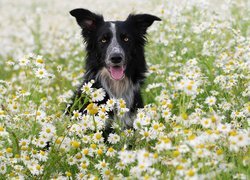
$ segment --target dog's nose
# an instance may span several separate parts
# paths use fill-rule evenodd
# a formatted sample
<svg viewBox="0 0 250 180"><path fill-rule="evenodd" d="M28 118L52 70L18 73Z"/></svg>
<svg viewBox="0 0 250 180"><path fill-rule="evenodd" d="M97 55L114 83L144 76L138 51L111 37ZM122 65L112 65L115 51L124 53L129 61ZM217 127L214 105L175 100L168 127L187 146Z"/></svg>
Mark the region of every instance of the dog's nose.
<svg viewBox="0 0 250 180"><path fill-rule="evenodd" d="M122 54L118 53L116 53L112 55L110 59L111 59L111 62L115 64L119 64L122 60L123 58Z"/></svg>

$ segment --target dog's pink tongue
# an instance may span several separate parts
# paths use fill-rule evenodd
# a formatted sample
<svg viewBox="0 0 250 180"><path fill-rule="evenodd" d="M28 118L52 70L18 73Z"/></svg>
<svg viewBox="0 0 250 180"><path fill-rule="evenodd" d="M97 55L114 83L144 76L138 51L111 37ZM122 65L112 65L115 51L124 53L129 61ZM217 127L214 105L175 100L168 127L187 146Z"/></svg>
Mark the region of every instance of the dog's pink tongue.
<svg viewBox="0 0 250 180"><path fill-rule="evenodd" d="M113 79L118 80L122 79L124 75L124 68L122 67L110 67L110 69L111 75Z"/></svg>

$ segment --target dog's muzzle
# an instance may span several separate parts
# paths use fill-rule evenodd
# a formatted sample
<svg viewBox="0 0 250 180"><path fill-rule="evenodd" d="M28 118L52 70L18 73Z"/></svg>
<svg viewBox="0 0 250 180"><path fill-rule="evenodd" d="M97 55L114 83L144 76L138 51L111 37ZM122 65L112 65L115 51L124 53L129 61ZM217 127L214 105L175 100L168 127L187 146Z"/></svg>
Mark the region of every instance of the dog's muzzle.
<svg viewBox="0 0 250 180"><path fill-rule="evenodd" d="M111 54L110 53L109 59L107 65L108 67L107 68L112 78L112 79L117 80L122 80L125 76L125 58L123 54L122 53L118 53L116 52Z"/></svg>

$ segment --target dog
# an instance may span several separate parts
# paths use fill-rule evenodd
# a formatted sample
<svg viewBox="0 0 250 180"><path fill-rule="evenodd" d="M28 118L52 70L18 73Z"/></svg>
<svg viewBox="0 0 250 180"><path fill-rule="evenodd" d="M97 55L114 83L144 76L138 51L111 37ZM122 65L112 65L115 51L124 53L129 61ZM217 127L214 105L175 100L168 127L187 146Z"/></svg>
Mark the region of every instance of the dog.
<svg viewBox="0 0 250 180"><path fill-rule="evenodd" d="M85 67L86 71L83 78L83 84L92 80L96 80L92 87L97 88L102 88L106 91L106 95L103 101L99 102L100 104L104 103L111 98L123 98L129 111L124 116L121 120L125 128L133 128L133 116L138 108L143 108L143 102L140 90L140 88L145 79L145 74L147 71L147 67L144 52L144 48L146 41L147 28L152 25L154 21L161 21L161 18L148 14L130 14L125 21L104 21L103 16L94 13L86 9L78 8L69 12L76 20L82 31L82 35L85 41L87 54ZM73 98L74 99L81 96L81 85L76 92ZM86 106L78 110L83 112Z"/></svg>

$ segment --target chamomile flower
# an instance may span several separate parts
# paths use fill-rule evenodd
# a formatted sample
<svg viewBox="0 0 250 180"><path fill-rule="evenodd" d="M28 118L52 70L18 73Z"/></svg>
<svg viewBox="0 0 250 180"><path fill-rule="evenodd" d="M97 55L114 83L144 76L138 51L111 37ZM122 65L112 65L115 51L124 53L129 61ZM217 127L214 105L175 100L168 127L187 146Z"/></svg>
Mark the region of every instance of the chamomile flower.
<svg viewBox="0 0 250 180"><path fill-rule="evenodd" d="M115 168L118 170L124 170L126 167L126 163L125 165L122 161L118 161L120 162L116 163Z"/></svg>
<svg viewBox="0 0 250 180"><path fill-rule="evenodd" d="M38 137L40 138L33 140L33 144L37 146L37 147L44 148L47 144L48 139L42 137Z"/></svg>
<svg viewBox="0 0 250 180"><path fill-rule="evenodd" d="M7 171L7 167L5 163L3 162L1 162L0 169L0 174L5 174Z"/></svg>
<svg viewBox="0 0 250 180"><path fill-rule="evenodd" d="M103 112L100 111L98 114L99 119L104 122L109 118L107 117L109 117L107 113Z"/></svg>
<svg viewBox="0 0 250 180"><path fill-rule="evenodd" d="M73 120L79 120L81 117L82 113L76 110L75 111L74 109L73 114L71 118Z"/></svg>
<svg viewBox="0 0 250 180"><path fill-rule="evenodd" d="M244 133L238 133L238 134L234 136L230 136L229 140L232 144L236 143L234 144L239 147L243 147L248 145L250 144L250 140L248 136Z"/></svg>
<svg viewBox="0 0 250 180"><path fill-rule="evenodd" d="M198 83L194 81L190 80L186 80L184 86L184 92L188 95L196 95L198 92Z"/></svg>
<svg viewBox="0 0 250 180"><path fill-rule="evenodd" d="M217 125L217 130L221 132L226 134L230 132L231 130L231 125L227 123L224 124L220 123Z"/></svg>
<svg viewBox="0 0 250 180"><path fill-rule="evenodd" d="M30 62L28 58L22 57L24 58L20 58L19 61L19 65L22 66L28 66Z"/></svg>
<svg viewBox="0 0 250 180"><path fill-rule="evenodd" d="M112 172L108 167L107 169L103 169L101 173L102 174L102 178L105 179L112 179L114 177Z"/></svg>
<svg viewBox="0 0 250 180"><path fill-rule="evenodd" d="M123 150L119 152L119 158L122 163L126 165L126 164L130 164L134 162L136 160L135 157L136 159L136 154L134 152L126 150Z"/></svg>
<svg viewBox="0 0 250 180"><path fill-rule="evenodd" d="M85 158L85 159L82 160L80 164L79 168L82 173L85 173L86 172L88 168L90 163L89 160Z"/></svg>
<svg viewBox="0 0 250 180"><path fill-rule="evenodd" d="M26 147L28 147L29 143L30 145L30 140L28 139L21 139L19 142L19 146ZM1 126L0 128L0 133L1 131Z"/></svg>
<svg viewBox="0 0 250 180"><path fill-rule="evenodd" d="M37 56L37 58L35 60L35 65L39 67L44 67L45 66L45 62L42 56Z"/></svg>
<svg viewBox="0 0 250 180"><path fill-rule="evenodd" d="M109 99L106 104L107 104L107 108L111 110L113 110L114 107L116 103L116 100L114 99Z"/></svg>
<svg viewBox="0 0 250 180"><path fill-rule="evenodd" d="M137 158L138 164L143 166L143 167L147 169L148 167L152 166L153 162L153 154L149 152L144 149L140 150L138 150L137 153Z"/></svg>
<svg viewBox="0 0 250 180"><path fill-rule="evenodd" d="M210 106L212 106L216 104L216 98L214 96L210 96L206 98L205 103L209 105Z"/></svg>
<svg viewBox="0 0 250 180"><path fill-rule="evenodd" d="M197 92L198 86L198 82L196 82L192 80L186 79L182 79L179 83L175 83L177 84L175 85L177 90L181 90L185 92L188 95L195 95L199 92Z"/></svg>
<svg viewBox="0 0 250 180"><path fill-rule="evenodd" d="M82 135L82 139L81 137L82 142L87 144L88 143L90 142L90 137L86 135Z"/></svg>
<svg viewBox="0 0 250 180"><path fill-rule="evenodd" d="M162 111L162 117L166 120L168 120L170 118L171 114L170 110L168 109L166 109Z"/></svg>
<svg viewBox="0 0 250 180"><path fill-rule="evenodd" d="M201 122L202 126L205 128L211 128L212 124L212 122L210 118L204 118Z"/></svg>
<svg viewBox="0 0 250 180"><path fill-rule="evenodd" d="M115 134L111 133L110 133L108 138L108 142L112 144L115 144L119 142L120 140L120 136L114 133Z"/></svg>
<svg viewBox="0 0 250 180"><path fill-rule="evenodd" d="M160 136L160 140L159 138L157 145L156 143L155 149L158 151L168 150L172 148L172 144L171 140L167 137L166 136L162 136L161 138Z"/></svg>
<svg viewBox="0 0 250 180"><path fill-rule="evenodd" d="M43 166L42 166L36 161L32 161L30 162L29 162L27 166L31 173L31 174L35 175L39 175L43 173Z"/></svg>
<svg viewBox="0 0 250 180"><path fill-rule="evenodd" d="M8 137L9 133L7 132L5 127L3 126L5 125L0 124L0 136L3 137Z"/></svg>
<svg viewBox="0 0 250 180"><path fill-rule="evenodd" d="M103 100L105 96L105 91L101 88L98 89L93 91L90 96L91 96L91 101L94 102L98 102Z"/></svg>
<svg viewBox="0 0 250 180"><path fill-rule="evenodd" d="M103 142L104 139L102 135L102 132L96 132L93 136L93 142L98 143Z"/></svg>
<svg viewBox="0 0 250 180"><path fill-rule="evenodd" d="M42 133L46 134L47 137L51 137L55 135L56 133L56 127L54 125L47 123L43 125L42 130L40 133Z"/></svg>
<svg viewBox="0 0 250 180"><path fill-rule="evenodd" d="M114 148L110 147L110 149L109 147L106 153L106 155L110 157L114 157L115 156L117 152Z"/></svg>
<svg viewBox="0 0 250 180"><path fill-rule="evenodd" d="M41 150L40 151L37 155L38 156L36 156L38 160L42 162L46 162L48 158L48 152Z"/></svg>
<svg viewBox="0 0 250 180"><path fill-rule="evenodd" d="M103 169L107 169L109 165L109 163L105 163L107 162L103 159L102 161L99 161L99 163L95 165L95 168L99 170Z"/></svg>
<svg viewBox="0 0 250 180"><path fill-rule="evenodd" d="M72 136L76 134L79 135L81 134L83 130L81 126L79 125L81 124L74 124L70 127L69 131L69 135Z"/></svg>
<svg viewBox="0 0 250 180"><path fill-rule="evenodd" d="M193 168L186 170L185 175L185 179L198 179L198 177L197 170Z"/></svg>
<svg viewBox="0 0 250 180"><path fill-rule="evenodd" d="M99 109L97 104L94 103L90 103L87 107L87 109L86 107L87 111L90 115L94 115L97 114Z"/></svg>
<svg viewBox="0 0 250 180"><path fill-rule="evenodd" d="M85 83L82 87L81 89L82 93L84 93L88 95L90 95L93 91L93 87L92 89L93 82L87 82L89 83Z"/></svg>
<svg viewBox="0 0 250 180"><path fill-rule="evenodd" d="M35 70L35 73L36 77L40 78L38 79L43 79L47 77L48 77L48 73L46 69L42 68L37 68L39 69Z"/></svg>
<svg viewBox="0 0 250 180"><path fill-rule="evenodd" d="M157 136L153 136L151 131L150 131L146 128L141 130L139 131L141 132L139 132L142 137L141 139L144 140L145 138L146 141L150 141L151 139L155 139L156 137Z"/></svg>

